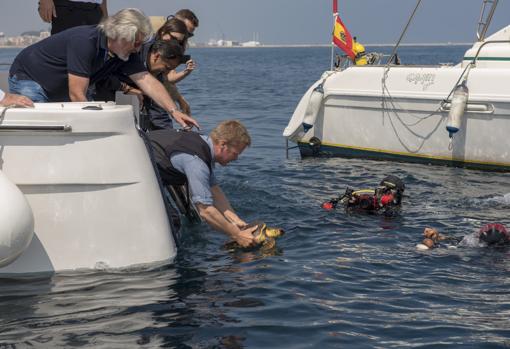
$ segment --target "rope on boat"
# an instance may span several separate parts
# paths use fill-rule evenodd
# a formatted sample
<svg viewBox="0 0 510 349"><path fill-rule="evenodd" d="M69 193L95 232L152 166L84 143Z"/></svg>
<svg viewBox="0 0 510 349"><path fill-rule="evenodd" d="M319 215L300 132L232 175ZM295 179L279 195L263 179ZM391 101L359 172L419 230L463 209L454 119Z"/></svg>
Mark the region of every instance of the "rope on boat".
<svg viewBox="0 0 510 349"><path fill-rule="evenodd" d="M418 0L414 9L404 29L401 34L385 67L382 80L382 103L383 115L387 114L390 122L400 142L408 151L413 152L408 145L404 144L402 139L399 136L392 119L391 113L399 120L401 124L407 128L409 132L422 139L421 143L414 152L419 151L430 134L430 133L424 137L417 134L410 129L410 127L414 126L440 112L444 104L448 103L456 87L462 80L466 80L472 67L474 67L481 48L478 51L474 59L465 68L460 75L457 81L453 86L446 98L442 100L438 107L432 112L425 116L414 115L411 111L400 108L404 110L406 114L418 119L414 123L406 122L400 117L396 103L391 94L386 84L391 63L396 55L396 52L422 0ZM433 128L432 133L436 130L441 122L440 118L438 122ZM451 150L452 144L450 139L449 149Z"/></svg>
<svg viewBox="0 0 510 349"><path fill-rule="evenodd" d="M387 63L386 66L388 68L390 64L393 60L400 43L404 36L418 8L421 3L421 0L418 0L416 5L404 29L401 34L399 39L396 44L391 55L390 54L390 58Z"/></svg>

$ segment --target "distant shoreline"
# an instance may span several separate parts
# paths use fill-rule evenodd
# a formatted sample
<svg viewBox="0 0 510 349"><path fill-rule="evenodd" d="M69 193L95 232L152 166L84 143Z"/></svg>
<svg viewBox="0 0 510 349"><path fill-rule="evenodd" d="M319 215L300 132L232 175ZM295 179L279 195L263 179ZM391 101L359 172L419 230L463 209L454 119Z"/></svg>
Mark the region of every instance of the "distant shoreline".
<svg viewBox="0 0 510 349"><path fill-rule="evenodd" d="M266 45L254 46L212 46L204 45L190 46L190 48L210 48L214 49L225 48L275 48L301 48L326 47L331 47L331 44L264 44ZM400 44L400 46L405 47L419 46L420 47L431 47L438 46L442 47L453 46L472 46L474 43L410 43L406 44ZM365 47L393 47L395 44L364 44Z"/></svg>
<svg viewBox="0 0 510 349"><path fill-rule="evenodd" d="M230 49L234 49L241 48L239 49L262 48L302 48L325 47L331 47L331 44L265 44L267 45L253 46L214 46L204 45L190 46L190 48L203 48L220 49L225 48ZM405 47L416 46L422 47L445 46L470 46L474 43L408 43L399 45ZM393 47L395 44L372 44L368 43L363 46L370 47ZM0 49L5 48L21 49L27 46L20 46L0 45Z"/></svg>

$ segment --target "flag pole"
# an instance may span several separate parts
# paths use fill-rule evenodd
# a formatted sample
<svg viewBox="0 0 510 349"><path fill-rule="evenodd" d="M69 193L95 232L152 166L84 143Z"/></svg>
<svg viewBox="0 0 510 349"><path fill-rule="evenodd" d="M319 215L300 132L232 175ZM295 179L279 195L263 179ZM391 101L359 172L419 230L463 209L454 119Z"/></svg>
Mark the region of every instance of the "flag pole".
<svg viewBox="0 0 510 349"><path fill-rule="evenodd" d="M334 60L334 48L335 46L333 40L333 34L332 32L331 39L331 63L330 68L331 72L333 70ZM334 23L336 22L336 18L338 15L338 0L332 0L333 2L333 13Z"/></svg>

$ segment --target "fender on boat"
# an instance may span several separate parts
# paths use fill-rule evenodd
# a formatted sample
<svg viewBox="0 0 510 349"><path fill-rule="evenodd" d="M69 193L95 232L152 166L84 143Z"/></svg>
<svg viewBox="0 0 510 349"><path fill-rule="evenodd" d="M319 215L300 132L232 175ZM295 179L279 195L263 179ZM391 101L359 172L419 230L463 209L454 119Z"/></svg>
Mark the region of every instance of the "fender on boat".
<svg viewBox="0 0 510 349"><path fill-rule="evenodd" d="M455 88L453 94L451 102L451 107L448 115L447 124L446 128L449 133L449 137L451 138L458 132L461 127L464 114L467 104L469 91L464 80L462 83Z"/></svg>
<svg viewBox="0 0 510 349"><path fill-rule="evenodd" d="M321 79L314 84L306 93L302 98L292 117L284 131L283 136L294 142L301 141L307 132L313 127L315 123L323 102L324 94L323 80Z"/></svg>
<svg viewBox="0 0 510 349"><path fill-rule="evenodd" d="M4 267L14 261L27 248L31 241L34 234L34 218L32 210L28 202L22 192L0 171L0 267Z"/></svg>

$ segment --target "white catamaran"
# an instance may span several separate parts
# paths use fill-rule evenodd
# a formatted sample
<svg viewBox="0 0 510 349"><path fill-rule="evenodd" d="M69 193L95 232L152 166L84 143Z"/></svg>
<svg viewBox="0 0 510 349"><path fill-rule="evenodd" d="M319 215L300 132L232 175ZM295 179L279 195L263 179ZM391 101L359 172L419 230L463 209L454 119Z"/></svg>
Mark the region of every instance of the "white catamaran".
<svg viewBox="0 0 510 349"><path fill-rule="evenodd" d="M510 54L510 25L487 37L486 33L497 6L498 0L484 0L477 35L479 40L465 53L463 61L456 65L424 66L399 65L391 63L383 64L353 65L324 72L321 78L309 88L299 103L283 133L286 139L297 143L302 156L334 156L357 157L443 164L494 170L510 170ZM393 62L400 39L388 61Z"/></svg>

